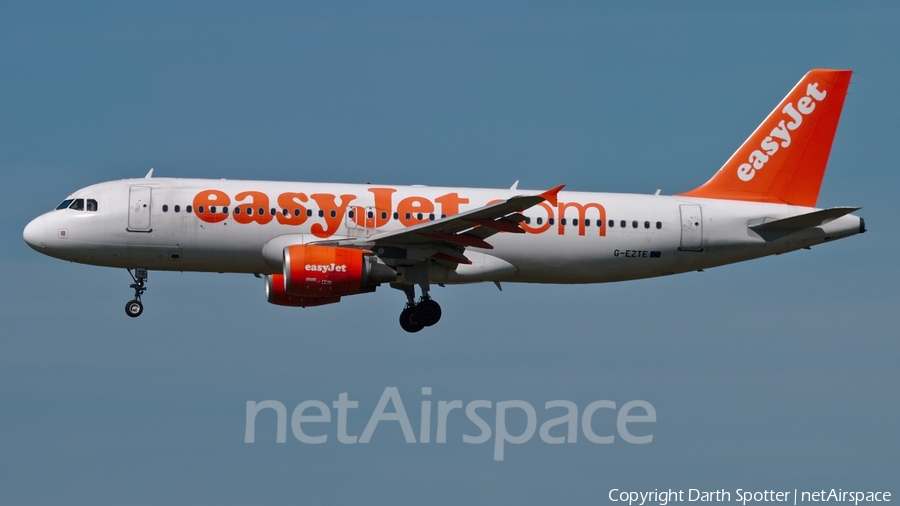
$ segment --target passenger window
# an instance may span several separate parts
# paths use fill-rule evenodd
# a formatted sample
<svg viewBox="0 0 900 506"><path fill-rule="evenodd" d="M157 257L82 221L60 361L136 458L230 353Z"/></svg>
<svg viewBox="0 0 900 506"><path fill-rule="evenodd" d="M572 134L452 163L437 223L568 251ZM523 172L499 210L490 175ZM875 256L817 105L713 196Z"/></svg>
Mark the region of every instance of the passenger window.
<svg viewBox="0 0 900 506"><path fill-rule="evenodd" d="M656 223L656 227L657 229L661 229L662 227L662 223L658 221Z"/></svg>
<svg viewBox="0 0 900 506"><path fill-rule="evenodd" d="M538 217L536 220L537 225L541 225L543 221L543 219L542 217Z"/></svg>
<svg viewBox="0 0 900 506"><path fill-rule="evenodd" d="M548 221L549 225L553 225L554 223L554 218L549 218Z"/></svg>
<svg viewBox="0 0 900 506"><path fill-rule="evenodd" d="M313 213L314 212L310 209L307 209L306 213L307 215L307 217L312 217Z"/></svg>
<svg viewBox="0 0 900 506"><path fill-rule="evenodd" d="M620 227L624 228L627 227L626 221L625 220L621 220L620 223Z"/></svg>
<svg viewBox="0 0 900 506"><path fill-rule="evenodd" d="M209 211L211 214L215 214L217 210L216 206L211 206L209 207Z"/></svg>
<svg viewBox="0 0 900 506"><path fill-rule="evenodd" d="M383 219L387 219L387 212L384 212L384 210L381 214L381 218Z"/></svg>
<svg viewBox="0 0 900 506"><path fill-rule="evenodd" d="M417 220L422 220L423 218L423 217L422 213L417 213Z"/></svg>
<svg viewBox="0 0 900 506"><path fill-rule="evenodd" d="M324 217L324 212L323 210L319 210L318 212L318 216L320 217Z"/></svg>
<svg viewBox="0 0 900 506"><path fill-rule="evenodd" d="M355 214L353 210L349 210L351 211L348 211L348 218L353 219Z"/></svg>
<svg viewBox="0 0 900 506"><path fill-rule="evenodd" d="M332 218L336 217L336 211L334 210L333 209L330 213L330 215Z"/></svg>
<svg viewBox="0 0 900 506"><path fill-rule="evenodd" d="M237 215L241 214L240 207L236 207L234 210L234 214ZM249 212L248 213L249 215Z"/></svg>
<svg viewBox="0 0 900 506"><path fill-rule="evenodd" d="M405 213L405 218L406 220L410 220L411 218L411 213Z"/></svg>
<svg viewBox="0 0 900 506"><path fill-rule="evenodd" d="M226 206L224 206L222 211L224 215L225 214L228 214L228 207Z"/></svg>
<svg viewBox="0 0 900 506"><path fill-rule="evenodd" d="M432 213L433 214L429 214L429 219L430 221L434 221L435 217L436 216Z"/></svg>
<svg viewBox="0 0 900 506"><path fill-rule="evenodd" d="M192 205L187 205L186 208L186 212L188 213L192 213Z"/></svg>
<svg viewBox="0 0 900 506"><path fill-rule="evenodd" d="M638 228L638 222L635 220L633 220L632 223L633 228Z"/></svg>
<svg viewBox="0 0 900 506"><path fill-rule="evenodd" d="M572 224L573 226L577 226L578 224L578 219L576 218L572 220Z"/></svg>
<svg viewBox="0 0 900 506"><path fill-rule="evenodd" d="M585 227L587 227L591 226L591 220L589 219L585 219L584 222Z"/></svg>
<svg viewBox="0 0 900 506"><path fill-rule="evenodd" d="M613 228L615 223L614 220L609 220L608 222L608 226L609 228Z"/></svg>
<svg viewBox="0 0 900 506"><path fill-rule="evenodd" d="M198 205L197 212L199 214L204 214L204 206L200 205L199 207Z"/></svg>
<svg viewBox="0 0 900 506"><path fill-rule="evenodd" d="M645 229L649 229L650 227L650 223L649 221L645 221L644 223L644 227Z"/></svg>
<svg viewBox="0 0 900 506"><path fill-rule="evenodd" d="M96 200L92 199L88 199L87 202L87 211L92 211L94 212L98 210L98 205Z"/></svg>
<svg viewBox="0 0 900 506"><path fill-rule="evenodd" d="M560 225L565 226L566 224L566 218L561 218L560 221Z"/></svg>
<svg viewBox="0 0 900 506"><path fill-rule="evenodd" d="M168 212L168 205L163 205L162 207L162 211L164 212Z"/></svg>
<svg viewBox="0 0 900 506"><path fill-rule="evenodd" d="M398 220L399 218L399 214L398 212L394 212L393 215L393 219Z"/></svg>
<svg viewBox="0 0 900 506"><path fill-rule="evenodd" d="M174 211L175 213L179 213L180 211L180 207L179 205L175 205L174 207Z"/></svg>
<svg viewBox="0 0 900 506"><path fill-rule="evenodd" d="M374 219L374 212L370 211L368 211L367 214L367 218L370 219Z"/></svg>
<svg viewBox="0 0 900 506"><path fill-rule="evenodd" d="M258 214L261 216L265 214L265 212L264 208L258 208Z"/></svg>
<svg viewBox="0 0 900 506"><path fill-rule="evenodd" d="M75 199L69 207L69 208L74 210L83 211L84 209L84 199Z"/></svg>
<svg viewBox="0 0 900 506"><path fill-rule="evenodd" d="M270 214L271 216L275 216L277 214L277 210L274 208L270 208Z"/></svg>
<svg viewBox="0 0 900 506"><path fill-rule="evenodd" d="M56 210L65 209L69 207L69 206L73 201L72 199L68 199L66 200L65 200L57 206Z"/></svg>
<svg viewBox="0 0 900 506"><path fill-rule="evenodd" d="M525 223L530 225L531 221L530 217L526 217L525 219Z"/></svg>
<svg viewBox="0 0 900 506"><path fill-rule="evenodd" d="M299 208L295 208L294 211L294 215L295 217L299 217L301 213Z"/></svg>

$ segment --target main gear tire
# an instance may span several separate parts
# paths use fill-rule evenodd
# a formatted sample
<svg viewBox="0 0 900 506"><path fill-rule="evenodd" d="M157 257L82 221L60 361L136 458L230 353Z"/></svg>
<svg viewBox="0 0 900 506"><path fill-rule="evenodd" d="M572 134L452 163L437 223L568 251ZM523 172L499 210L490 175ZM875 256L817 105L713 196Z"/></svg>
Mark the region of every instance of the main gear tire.
<svg viewBox="0 0 900 506"><path fill-rule="evenodd" d="M441 319L442 311L440 305L435 301L431 299L425 299L415 306L415 320L416 320L426 327L434 325Z"/></svg>
<svg viewBox="0 0 900 506"><path fill-rule="evenodd" d="M419 332L421 330L426 326L420 323L416 317L416 312L414 307L408 307L401 312L399 320L401 328L405 331L411 333Z"/></svg>

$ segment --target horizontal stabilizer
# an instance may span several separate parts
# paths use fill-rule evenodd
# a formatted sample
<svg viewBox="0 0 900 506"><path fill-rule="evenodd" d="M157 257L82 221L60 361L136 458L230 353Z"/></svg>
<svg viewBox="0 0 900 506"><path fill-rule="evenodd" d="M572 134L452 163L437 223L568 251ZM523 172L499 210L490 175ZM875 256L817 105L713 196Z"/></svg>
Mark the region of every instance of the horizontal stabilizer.
<svg viewBox="0 0 900 506"><path fill-rule="evenodd" d="M750 226L751 229L758 232L783 232L794 231L821 226L843 216L851 213L859 209L858 207L835 207L809 213Z"/></svg>

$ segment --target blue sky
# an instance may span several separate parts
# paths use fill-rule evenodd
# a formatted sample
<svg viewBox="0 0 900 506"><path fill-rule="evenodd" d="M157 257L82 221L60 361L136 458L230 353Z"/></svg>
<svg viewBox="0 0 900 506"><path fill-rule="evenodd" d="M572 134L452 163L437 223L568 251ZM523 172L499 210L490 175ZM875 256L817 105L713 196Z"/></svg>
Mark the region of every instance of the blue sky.
<svg viewBox="0 0 900 506"><path fill-rule="evenodd" d="M0 158L8 201L0 220L0 496L5 503L143 504L252 503L599 503L611 488L883 489L897 486L899 436L897 215L900 55L900 7L890 3L763 3L748 7L714 2L373 4L350 2L304 5L289 3L5 3L0 4ZM76 189L99 181L141 176L151 167L161 176L509 187L544 189L564 182L572 190L671 194L690 189L707 180L807 70L818 66L855 70L818 204L861 206L870 233L805 251L669 278L593 286L478 285L437 290L445 315L438 326L416 335L403 334L396 321L404 297L393 289L346 299L339 305L299 310L266 305L262 283L251 276L151 272L144 316L134 321L122 314L130 280L124 271L70 264L38 255L20 239L23 226ZM541 408L546 401L648 400L658 411L649 445L546 444L537 439L507 448L504 462L492 461L492 444L464 445L459 436L473 431L464 418L451 424L448 444L405 444L395 423L377 431L369 445L274 443L273 419L260 418L256 444L243 443L246 400L278 399L290 408L307 399L331 403L343 391L361 403L349 429L359 435L385 387L398 386L417 432L421 387L433 387L432 400L523 399Z"/></svg>

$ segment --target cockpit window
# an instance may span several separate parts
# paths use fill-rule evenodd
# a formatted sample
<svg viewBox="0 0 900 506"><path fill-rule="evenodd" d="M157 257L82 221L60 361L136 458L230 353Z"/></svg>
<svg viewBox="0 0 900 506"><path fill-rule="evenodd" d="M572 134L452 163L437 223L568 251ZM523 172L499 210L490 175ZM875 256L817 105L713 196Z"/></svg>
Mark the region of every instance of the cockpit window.
<svg viewBox="0 0 900 506"><path fill-rule="evenodd" d="M56 209L58 210L63 209L70 209L80 211L86 210L92 212L98 211L98 202L94 199L87 199L80 198L76 199L67 199L60 204Z"/></svg>

